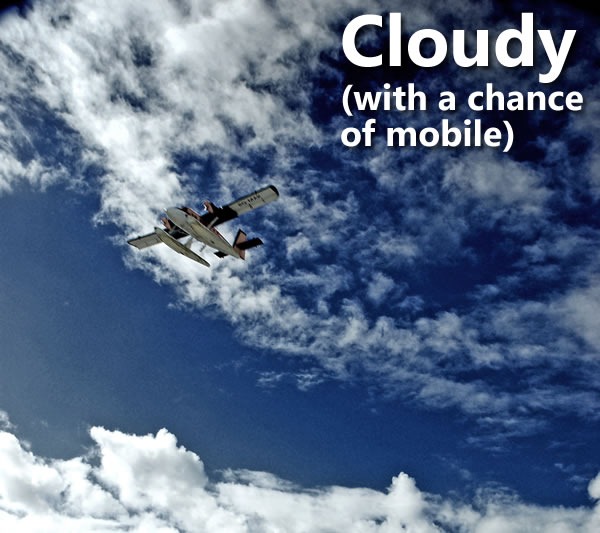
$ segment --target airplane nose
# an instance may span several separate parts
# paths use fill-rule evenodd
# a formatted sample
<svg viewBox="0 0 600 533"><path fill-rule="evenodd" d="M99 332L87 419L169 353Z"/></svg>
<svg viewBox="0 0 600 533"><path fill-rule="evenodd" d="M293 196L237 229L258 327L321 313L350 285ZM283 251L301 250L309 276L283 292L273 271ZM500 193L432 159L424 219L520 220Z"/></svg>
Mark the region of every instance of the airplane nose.
<svg viewBox="0 0 600 533"><path fill-rule="evenodd" d="M179 209L171 207L172 208L167 208L165 211L169 219L173 220L175 223L179 217Z"/></svg>
<svg viewBox="0 0 600 533"><path fill-rule="evenodd" d="M167 216L173 223L179 227L181 227L181 224L185 222L185 216L183 212L179 209L175 207L171 207L166 209Z"/></svg>

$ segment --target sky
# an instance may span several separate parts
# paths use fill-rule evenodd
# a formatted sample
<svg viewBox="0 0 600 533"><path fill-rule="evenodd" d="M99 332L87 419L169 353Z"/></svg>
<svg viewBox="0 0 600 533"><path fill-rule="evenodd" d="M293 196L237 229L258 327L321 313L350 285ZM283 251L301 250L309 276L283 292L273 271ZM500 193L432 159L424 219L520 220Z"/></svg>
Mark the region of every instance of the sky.
<svg viewBox="0 0 600 533"><path fill-rule="evenodd" d="M116 531L247 532L378 531L572 532L600 530L600 219L599 18L576 2L282 0L28 1L0 13L0 209L6 226L0 237L0 526L11 531ZM126 239L152 231L166 207L184 204L200 209L205 198L220 206L271 183L280 191L280 200L219 227L229 240L240 227L265 241L242 261L201 252L212 265L207 269L161 245L138 251ZM385 133L389 127L442 132L444 121L452 127L498 128L500 146L428 146L427 137L415 146L390 146ZM580 93L581 109L470 109L467 98L488 84L501 93ZM423 92L427 109L359 109L353 94L382 91L385 84ZM522 13L533 13L533 65L510 66L495 45L522 28ZM343 49L344 30L356 16L382 15L382 27L370 25L356 33L356 51L367 58L382 54L380 67L354 65ZM463 29L469 54L475 50L477 30L488 30L487 65L461 67L452 48L459 36ZM427 28L448 41L447 59L427 67L436 50L430 37L415 48L413 36ZM552 82L539 77L551 71L569 34L573 38ZM388 43L401 40L402 66L391 65ZM402 34L390 37L390 12L401 13ZM439 108L442 92L454 94L455 109ZM513 39L506 53L513 58L524 52ZM367 121L376 129L367 143Z"/></svg>

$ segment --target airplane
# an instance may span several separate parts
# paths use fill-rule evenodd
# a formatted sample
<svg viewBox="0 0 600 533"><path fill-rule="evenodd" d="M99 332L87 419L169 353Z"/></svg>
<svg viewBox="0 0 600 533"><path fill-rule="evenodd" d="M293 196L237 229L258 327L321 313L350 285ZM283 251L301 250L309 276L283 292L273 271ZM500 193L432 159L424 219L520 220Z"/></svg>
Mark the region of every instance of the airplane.
<svg viewBox="0 0 600 533"><path fill-rule="evenodd" d="M209 268L211 264L191 249L191 245L195 240L203 243L201 251L207 246L216 249L215 255L220 258L231 256L244 260L246 250L264 244L259 238L247 239L247 234L239 228L232 245L217 230L215 226L231 220L241 215L278 199L279 193L275 186L269 185L222 207L218 207L208 200L203 203L206 213L200 214L187 206L171 207L165 210L167 216L161 219L164 229L156 226L153 232L133 238L126 242L140 250L157 244L164 243L175 251ZM187 237L185 242L179 241Z"/></svg>

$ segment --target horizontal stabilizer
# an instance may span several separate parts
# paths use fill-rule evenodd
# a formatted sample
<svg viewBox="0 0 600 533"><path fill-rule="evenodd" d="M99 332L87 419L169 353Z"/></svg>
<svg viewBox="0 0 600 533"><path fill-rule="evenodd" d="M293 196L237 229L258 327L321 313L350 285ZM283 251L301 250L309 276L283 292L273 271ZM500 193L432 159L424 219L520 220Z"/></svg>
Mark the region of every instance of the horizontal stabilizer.
<svg viewBox="0 0 600 533"><path fill-rule="evenodd" d="M247 240L238 244L237 248L241 250L246 250L263 244L262 240L258 238L252 238L254 239Z"/></svg>

